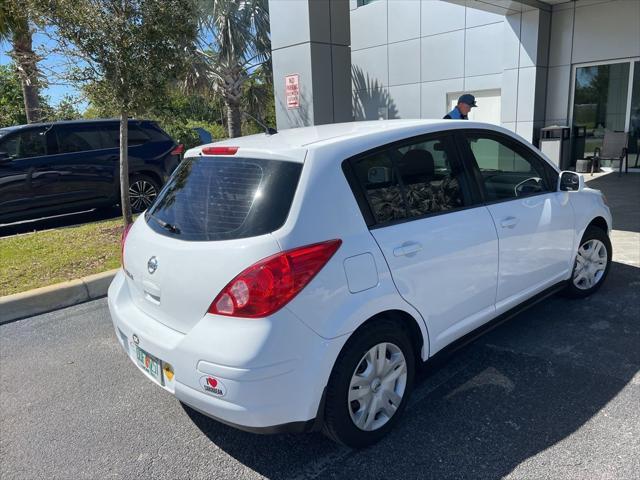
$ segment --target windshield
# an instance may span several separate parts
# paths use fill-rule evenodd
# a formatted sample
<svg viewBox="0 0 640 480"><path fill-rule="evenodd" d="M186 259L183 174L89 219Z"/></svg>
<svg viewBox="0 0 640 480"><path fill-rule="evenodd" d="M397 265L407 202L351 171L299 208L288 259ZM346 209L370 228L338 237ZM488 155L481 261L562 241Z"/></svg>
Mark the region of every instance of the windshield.
<svg viewBox="0 0 640 480"><path fill-rule="evenodd" d="M147 224L160 234L193 241L207 241L243 238L265 234L274 231L282 226L288 214L303 164L284 161L259 159L212 157L185 158L174 173L146 215Z"/></svg>

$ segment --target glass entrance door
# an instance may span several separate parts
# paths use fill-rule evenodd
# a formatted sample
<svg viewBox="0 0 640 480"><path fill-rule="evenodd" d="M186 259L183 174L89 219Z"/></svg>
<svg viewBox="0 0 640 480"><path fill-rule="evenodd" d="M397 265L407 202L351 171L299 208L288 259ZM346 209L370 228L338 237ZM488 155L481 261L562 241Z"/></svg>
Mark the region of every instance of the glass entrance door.
<svg viewBox="0 0 640 480"><path fill-rule="evenodd" d="M573 126L581 126L586 128L585 156L593 155L594 150L602 145L605 131L625 131L627 114L630 62L580 67L576 67L575 80L573 122Z"/></svg>

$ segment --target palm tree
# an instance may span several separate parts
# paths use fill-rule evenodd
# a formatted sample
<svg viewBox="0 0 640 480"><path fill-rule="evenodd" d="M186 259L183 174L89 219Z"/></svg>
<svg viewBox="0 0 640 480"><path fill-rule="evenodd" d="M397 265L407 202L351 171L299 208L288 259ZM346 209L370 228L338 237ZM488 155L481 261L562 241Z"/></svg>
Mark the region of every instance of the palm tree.
<svg viewBox="0 0 640 480"><path fill-rule="evenodd" d="M12 46L11 56L13 57L20 78L24 101L26 117L28 123L38 122L41 117L41 111L39 97L39 72L37 64L38 58L32 47L32 33L28 13L24 5L20 5L17 0L3 0L0 4L0 42L5 41L9 42Z"/></svg>
<svg viewBox="0 0 640 480"><path fill-rule="evenodd" d="M229 136L234 137L240 136L242 119L240 105L243 92L243 86L248 79L250 72L259 66L270 61L271 49L269 34L268 0L200 0L201 33L200 48L194 61L189 81L190 85L213 89L223 98L226 110Z"/></svg>

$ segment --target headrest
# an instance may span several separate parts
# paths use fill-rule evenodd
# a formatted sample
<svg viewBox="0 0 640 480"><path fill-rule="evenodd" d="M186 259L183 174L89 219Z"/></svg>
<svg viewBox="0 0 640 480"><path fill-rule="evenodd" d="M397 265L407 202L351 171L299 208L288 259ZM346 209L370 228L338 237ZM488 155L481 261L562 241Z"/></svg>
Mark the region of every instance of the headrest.
<svg viewBox="0 0 640 480"><path fill-rule="evenodd" d="M414 149L406 152L398 162L398 166L400 171L403 176L411 176L420 175L428 177L433 177L435 172L433 155L428 151L420 149Z"/></svg>

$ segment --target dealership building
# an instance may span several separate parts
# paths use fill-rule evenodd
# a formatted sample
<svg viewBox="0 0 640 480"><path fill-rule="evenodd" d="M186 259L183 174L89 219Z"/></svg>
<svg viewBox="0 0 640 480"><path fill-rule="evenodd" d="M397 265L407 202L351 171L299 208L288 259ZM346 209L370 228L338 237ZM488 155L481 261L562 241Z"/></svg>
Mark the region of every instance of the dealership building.
<svg viewBox="0 0 640 480"><path fill-rule="evenodd" d="M463 92L476 95L478 108L471 110L470 119L499 124L536 143L540 140L540 128L551 125L581 126L571 131L586 137L587 154L602 145L606 132L628 132L631 165L635 162L640 132L640 0L269 0L277 122L279 128L357 120L404 118L442 118Z"/></svg>

